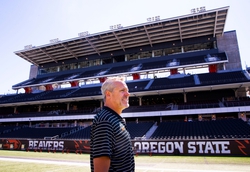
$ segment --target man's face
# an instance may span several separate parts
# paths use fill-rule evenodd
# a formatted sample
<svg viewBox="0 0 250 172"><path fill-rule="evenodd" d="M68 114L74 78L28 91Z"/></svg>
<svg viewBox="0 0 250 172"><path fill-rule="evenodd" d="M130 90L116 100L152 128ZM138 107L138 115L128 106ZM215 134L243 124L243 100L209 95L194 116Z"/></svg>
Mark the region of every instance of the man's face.
<svg viewBox="0 0 250 172"><path fill-rule="evenodd" d="M115 87L111 93L111 100L115 106L117 108L122 110L128 107L129 107L129 97L130 93L128 92L128 88L126 84L126 83L118 81L117 81L113 84L115 84Z"/></svg>

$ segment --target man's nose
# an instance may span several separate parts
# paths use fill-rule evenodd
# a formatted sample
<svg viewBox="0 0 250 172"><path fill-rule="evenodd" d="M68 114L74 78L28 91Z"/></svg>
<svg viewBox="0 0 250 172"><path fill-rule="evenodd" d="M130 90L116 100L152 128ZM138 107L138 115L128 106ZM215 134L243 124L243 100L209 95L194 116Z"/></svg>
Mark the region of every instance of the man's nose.
<svg viewBox="0 0 250 172"><path fill-rule="evenodd" d="M127 90L126 95L129 96L130 96L130 94Z"/></svg>

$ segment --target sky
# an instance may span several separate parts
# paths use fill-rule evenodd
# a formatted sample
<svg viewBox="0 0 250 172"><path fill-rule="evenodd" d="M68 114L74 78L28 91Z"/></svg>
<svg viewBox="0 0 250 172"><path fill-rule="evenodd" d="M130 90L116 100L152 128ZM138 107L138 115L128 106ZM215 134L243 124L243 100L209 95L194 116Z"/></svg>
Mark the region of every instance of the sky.
<svg viewBox="0 0 250 172"><path fill-rule="evenodd" d="M249 28L250 24L248 17L250 16L250 0L197 0L136 0L96 0L0 0L0 95L5 94L11 94L17 92L12 90L12 86L28 79L30 70L31 63L14 54L15 51L23 50L25 45L39 46L47 44L53 39L57 38L61 41L77 37L79 33L87 31L91 34L110 30L110 26L120 24L124 27L143 23L147 22L147 18L151 17L160 16L160 19L165 19L190 14L192 9L205 6L206 10L210 10L227 6L229 6L228 14L224 31L229 31L236 30L243 70L246 66L250 66L250 59L248 56L248 52L250 36Z"/></svg>

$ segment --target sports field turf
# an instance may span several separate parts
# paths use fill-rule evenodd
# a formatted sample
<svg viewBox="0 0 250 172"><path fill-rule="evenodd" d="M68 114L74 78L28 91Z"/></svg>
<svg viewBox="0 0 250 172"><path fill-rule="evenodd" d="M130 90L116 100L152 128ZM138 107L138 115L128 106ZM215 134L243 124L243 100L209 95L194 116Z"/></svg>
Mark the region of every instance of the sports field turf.
<svg viewBox="0 0 250 172"><path fill-rule="evenodd" d="M140 156L135 156L136 172L216 172L245 172L250 171L250 157L213 157L185 156L160 156L138 155ZM76 172L80 171L85 172L90 172L89 161L89 154L78 154L70 153L70 154L39 152L11 151L0 150L0 171L3 172L57 172L67 172L72 171Z"/></svg>

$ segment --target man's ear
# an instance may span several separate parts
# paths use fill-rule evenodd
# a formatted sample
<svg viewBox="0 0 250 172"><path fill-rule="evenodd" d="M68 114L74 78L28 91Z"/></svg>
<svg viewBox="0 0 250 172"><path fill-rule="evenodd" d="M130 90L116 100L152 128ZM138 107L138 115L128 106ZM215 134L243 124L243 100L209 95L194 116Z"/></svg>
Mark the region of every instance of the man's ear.
<svg viewBox="0 0 250 172"><path fill-rule="evenodd" d="M108 98L109 98L111 94L111 92L107 90L105 94L107 99Z"/></svg>

